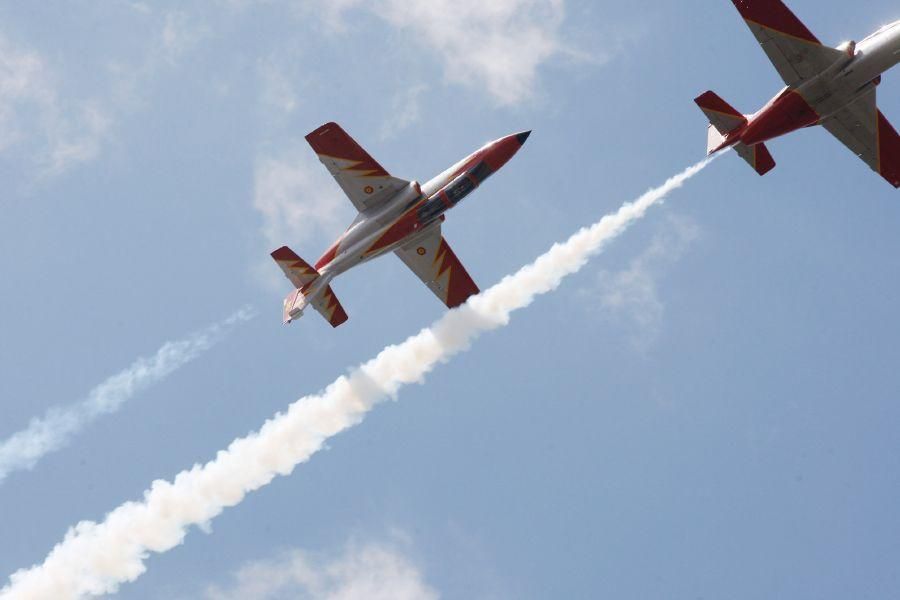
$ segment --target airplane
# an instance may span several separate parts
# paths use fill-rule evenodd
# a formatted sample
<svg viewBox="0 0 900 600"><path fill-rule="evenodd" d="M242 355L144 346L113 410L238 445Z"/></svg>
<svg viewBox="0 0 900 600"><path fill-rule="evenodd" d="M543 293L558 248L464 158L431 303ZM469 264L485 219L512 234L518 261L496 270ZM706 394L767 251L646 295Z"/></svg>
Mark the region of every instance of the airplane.
<svg viewBox="0 0 900 600"><path fill-rule="evenodd" d="M773 170L775 163L764 142L805 127L821 125L868 165L896 188L900 186L900 138L894 128L876 106L876 88L881 82L881 75L900 61L900 20L884 26L859 42L850 41L833 48L823 45L781 0L731 0L787 86L754 115L741 114L710 90L696 98L695 102L709 119L707 151L710 155L730 146L761 175Z"/></svg>
<svg viewBox="0 0 900 600"><path fill-rule="evenodd" d="M359 213L349 227L312 267L285 245L272 252L272 257L296 289L283 300L283 323L288 324L300 317L310 304L335 328L347 321L348 316L332 290L331 281L338 275L353 267L393 251L449 309L458 307L479 289L442 235L441 227L446 211L455 206L516 154L532 132L526 131L504 137L489 143L461 160L423 185L392 176L337 124L332 122L323 125L306 136L307 141Z"/></svg>

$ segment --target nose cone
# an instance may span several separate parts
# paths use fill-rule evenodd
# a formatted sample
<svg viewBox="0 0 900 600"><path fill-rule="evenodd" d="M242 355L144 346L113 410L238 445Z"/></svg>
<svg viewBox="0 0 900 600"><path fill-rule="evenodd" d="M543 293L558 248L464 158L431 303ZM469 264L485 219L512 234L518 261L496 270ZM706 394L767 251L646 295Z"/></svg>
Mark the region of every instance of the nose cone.
<svg viewBox="0 0 900 600"><path fill-rule="evenodd" d="M494 142L487 147L484 155L484 159L488 164L494 173L503 166L511 157L517 153L529 136L532 131L526 131L515 134L509 135Z"/></svg>

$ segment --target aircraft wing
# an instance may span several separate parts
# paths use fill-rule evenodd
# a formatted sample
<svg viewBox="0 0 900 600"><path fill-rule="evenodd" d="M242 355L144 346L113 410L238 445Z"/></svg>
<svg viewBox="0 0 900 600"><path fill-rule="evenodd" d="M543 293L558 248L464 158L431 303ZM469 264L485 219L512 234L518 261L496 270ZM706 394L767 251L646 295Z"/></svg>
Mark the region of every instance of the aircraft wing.
<svg viewBox="0 0 900 600"><path fill-rule="evenodd" d="M336 123L327 123L306 136L307 141L359 212L378 206L411 182L393 177Z"/></svg>
<svg viewBox="0 0 900 600"><path fill-rule="evenodd" d="M842 51L822 45L816 37L791 11L781 0L732 0L786 85L793 86L818 74L838 60L843 55Z"/></svg>
<svg viewBox="0 0 900 600"><path fill-rule="evenodd" d="M448 308L454 308L462 304L471 296L478 293L479 289L442 236L439 223L429 234L402 247L394 252L432 291Z"/></svg>
<svg viewBox="0 0 900 600"><path fill-rule="evenodd" d="M826 129L875 171L881 175L896 188L900 186L900 137L890 123L877 108L876 88L825 120L822 124Z"/></svg>

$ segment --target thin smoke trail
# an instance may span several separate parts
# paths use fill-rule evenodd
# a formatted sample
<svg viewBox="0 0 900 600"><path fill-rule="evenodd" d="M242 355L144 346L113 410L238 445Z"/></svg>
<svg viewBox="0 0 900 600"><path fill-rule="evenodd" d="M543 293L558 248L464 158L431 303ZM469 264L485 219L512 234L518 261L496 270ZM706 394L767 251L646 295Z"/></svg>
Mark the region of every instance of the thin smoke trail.
<svg viewBox="0 0 900 600"><path fill-rule="evenodd" d="M334 381L323 392L302 398L268 421L256 432L234 441L213 460L178 474L173 481L156 480L140 501L127 502L109 513L102 523L83 521L72 528L40 565L13 573L7 586L0 591L0 600L52 598L58 600L115 592L121 583L136 580L146 569L145 562L150 552L162 553L182 543L191 524L203 526L227 508L239 504L247 494L268 484L278 475L289 475L297 465L308 460L329 438L362 421L364 415L379 402L394 397L404 385L423 381L427 372L467 348L479 334L508 324L511 312L529 305L536 296L554 290L566 276L577 271L595 254L653 206L707 166L713 159L708 157L591 226L582 229L529 264L455 310L449 311L432 325L398 345L386 347L376 357Z"/></svg>
<svg viewBox="0 0 900 600"><path fill-rule="evenodd" d="M0 484L13 472L33 468L42 457L66 446L75 435L101 416L115 412L138 392L161 380L197 357L222 340L237 323L251 319L254 314L252 309L245 307L224 320L182 339L165 343L152 357L141 357L124 370L110 377L90 391L86 399L74 405L50 408L42 417L32 419L27 426L0 443Z"/></svg>

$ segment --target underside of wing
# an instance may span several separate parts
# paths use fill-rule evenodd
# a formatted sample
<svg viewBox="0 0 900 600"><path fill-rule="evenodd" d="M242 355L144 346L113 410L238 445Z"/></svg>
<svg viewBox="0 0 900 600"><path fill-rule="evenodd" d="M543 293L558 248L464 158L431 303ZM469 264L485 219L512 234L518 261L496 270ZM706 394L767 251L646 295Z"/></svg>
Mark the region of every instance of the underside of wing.
<svg viewBox="0 0 900 600"><path fill-rule="evenodd" d="M736 7L783 80L789 86L793 86L820 73L844 55L842 51L822 45L818 39L791 11L781 0L732 0Z"/></svg>
<svg viewBox="0 0 900 600"><path fill-rule="evenodd" d="M895 187L900 187L900 139L895 129L877 108L876 89L872 90L824 121L823 126L871 168L882 176Z"/></svg>
<svg viewBox="0 0 900 600"><path fill-rule="evenodd" d="M395 251L397 255L432 291L448 308L454 308L461 305L471 296L478 293L479 289L443 237L439 223L429 234Z"/></svg>
<svg viewBox="0 0 900 600"><path fill-rule="evenodd" d="M327 123L305 136L308 142L359 212L367 210L378 206L408 184L408 181L393 177L336 123Z"/></svg>

